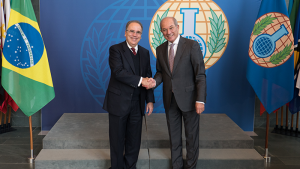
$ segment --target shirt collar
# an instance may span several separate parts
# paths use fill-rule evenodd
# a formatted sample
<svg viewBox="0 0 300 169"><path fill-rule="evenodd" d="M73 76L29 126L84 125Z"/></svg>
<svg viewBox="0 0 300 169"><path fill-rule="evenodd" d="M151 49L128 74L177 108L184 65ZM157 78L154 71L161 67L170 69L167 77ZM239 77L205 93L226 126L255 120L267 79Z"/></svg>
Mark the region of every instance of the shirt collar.
<svg viewBox="0 0 300 169"><path fill-rule="evenodd" d="M178 35L178 36L173 43L175 44L173 45L177 45L179 43L180 35ZM169 47L172 43L168 41L168 42Z"/></svg>
<svg viewBox="0 0 300 169"><path fill-rule="evenodd" d="M129 42L126 41L128 48L131 50L132 47L127 43ZM134 48L137 53L138 50L138 46L137 44Z"/></svg>

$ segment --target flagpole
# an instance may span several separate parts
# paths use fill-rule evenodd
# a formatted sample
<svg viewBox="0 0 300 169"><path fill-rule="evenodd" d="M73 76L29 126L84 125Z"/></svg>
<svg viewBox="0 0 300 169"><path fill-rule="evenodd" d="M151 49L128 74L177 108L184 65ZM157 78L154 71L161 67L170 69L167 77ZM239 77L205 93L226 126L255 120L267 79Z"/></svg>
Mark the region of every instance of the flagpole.
<svg viewBox="0 0 300 169"><path fill-rule="evenodd" d="M276 129L278 129L278 110L276 110Z"/></svg>
<svg viewBox="0 0 300 169"><path fill-rule="evenodd" d="M2 114L3 114L0 110L0 135L2 132Z"/></svg>
<svg viewBox="0 0 300 169"><path fill-rule="evenodd" d="M290 132L290 136L293 136L294 132L293 134L294 130L293 132L293 126L294 114L292 114L291 117L291 125Z"/></svg>
<svg viewBox="0 0 300 169"><path fill-rule="evenodd" d="M284 132L283 131L283 105L281 108L281 122L280 133Z"/></svg>
<svg viewBox="0 0 300 169"><path fill-rule="evenodd" d="M7 106L9 107L8 116L8 120L7 127L8 131L11 131L11 106Z"/></svg>
<svg viewBox="0 0 300 169"><path fill-rule="evenodd" d="M29 123L30 137L30 143L31 153L31 157L29 159L29 163L33 163L34 159L33 154L33 141L32 126L32 119L30 115L29 118Z"/></svg>
<svg viewBox="0 0 300 169"><path fill-rule="evenodd" d="M6 132L6 125L7 121L6 123L7 116L5 112L4 117L3 128L3 132Z"/></svg>
<svg viewBox="0 0 300 169"><path fill-rule="evenodd" d="M276 110L276 125L273 131L274 133L278 133L279 130L278 125L278 110Z"/></svg>
<svg viewBox="0 0 300 169"><path fill-rule="evenodd" d="M265 154L264 159L267 161L265 162L270 162L271 161L271 157L269 157L268 152L268 141L269 127L269 114L267 111L267 116L266 127L266 131L265 146Z"/></svg>
<svg viewBox="0 0 300 169"><path fill-rule="evenodd" d="M285 135L288 135L288 106L286 106L286 124L285 131Z"/></svg>
<svg viewBox="0 0 300 169"><path fill-rule="evenodd" d="M298 133L299 119L299 112L297 112L296 126L296 135L294 136L298 137Z"/></svg>

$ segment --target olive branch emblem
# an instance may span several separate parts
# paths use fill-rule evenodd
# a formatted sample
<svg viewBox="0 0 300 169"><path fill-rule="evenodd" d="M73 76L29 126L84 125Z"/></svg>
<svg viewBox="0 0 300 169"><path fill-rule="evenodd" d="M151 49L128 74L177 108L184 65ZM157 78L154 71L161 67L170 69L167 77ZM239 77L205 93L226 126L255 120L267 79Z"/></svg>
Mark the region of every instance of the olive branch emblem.
<svg viewBox="0 0 300 169"><path fill-rule="evenodd" d="M211 13L213 18L209 18L211 26L212 29L210 30L211 36L209 39L208 45L208 49L211 54L207 61L205 63L209 61L213 54L216 53L220 52L224 47L226 43L224 42L225 40L224 36L225 32L224 25L225 20L222 20L222 14L218 17L214 11L210 8Z"/></svg>
<svg viewBox="0 0 300 169"><path fill-rule="evenodd" d="M252 37L254 35L258 35L270 24L274 22L272 21L278 19L275 17L270 17L273 15L269 15L264 18L259 22L258 22L254 25ZM274 64L278 64L284 60L293 50L291 49L292 43L291 43L287 46L281 51L271 56L270 60L267 62Z"/></svg>
<svg viewBox="0 0 300 169"><path fill-rule="evenodd" d="M270 15L266 17L259 22L254 25L253 31L253 35L257 35L261 34L262 30L263 30L270 24L274 22L272 21L278 19L275 17L271 17L271 15Z"/></svg>
<svg viewBox="0 0 300 169"><path fill-rule="evenodd" d="M287 56L291 54L290 53L294 50L291 49L292 43L291 41L290 45L286 46L283 50L271 56L270 60L268 61L271 62L273 64L278 64L284 60L284 58L285 60Z"/></svg>
<svg viewBox="0 0 300 169"><path fill-rule="evenodd" d="M152 45L155 49L160 45L166 41L166 40L163 36L162 32L160 30L160 23L162 19L166 17L169 11L169 7L163 14L160 18L158 14L157 13L157 18L158 19L154 20L154 27L153 31L154 37L152 39L152 43L151 43Z"/></svg>
<svg viewBox="0 0 300 169"><path fill-rule="evenodd" d="M84 76L85 80L89 82L92 86L98 89L102 89L105 93L109 79L109 76L104 76L104 73L111 70L110 69L108 63L108 49L110 44L109 42L111 38L112 38L114 33L113 33L106 35L103 41L100 41L100 33L103 31L101 30L99 34L96 29L97 28L93 28L93 30L92 37L87 37L88 43L88 47L86 51L88 61L85 65L86 72L84 72Z"/></svg>

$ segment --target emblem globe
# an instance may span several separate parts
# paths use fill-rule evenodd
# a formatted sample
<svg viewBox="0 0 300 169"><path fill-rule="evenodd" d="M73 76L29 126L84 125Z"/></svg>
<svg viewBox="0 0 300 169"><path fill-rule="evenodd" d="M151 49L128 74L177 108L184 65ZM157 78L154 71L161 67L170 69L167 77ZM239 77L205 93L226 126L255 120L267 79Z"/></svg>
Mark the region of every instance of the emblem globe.
<svg viewBox="0 0 300 169"><path fill-rule="evenodd" d="M249 56L253 62L262 67L271 68L279 66L286 62L293 54L294 46L293 42L294 40L292 31L289 19L285 14L279 13L271 12L273 13L268 13L264 15L257 19L255 23L256 27L263 27L256 30L262 30L258 32L254 29L251 35L249 49ZM270 20L273 22L264 26L259 23L267 21L265 20ZM280 57L275 56L282 53L287 53Z"/></svg>
<svg viewBox="0 0 300 169"><path fill-rule="evenodd" d="M149 30L149 41L153 54L156 55L156 47L165 42L165 40L160 32L160 28L159 28L161 19L167 16L170 17L175 17L178 22L179 26L179 34L189 39L196 40L199 44L202 51L204 58L205 66L206 70L216 63L221 57L225 51L228 43L229 37L229 25L225 15L221 8L212 0L170 0L161 5L152 18ZM193 10L195 15L190 13L189 16L194 17L194 22L186 24L186 20L183 16L187 14L185 10L188 9ZM187 30L188 31L182 31L189 26L194 27ZM213 33L216 36L212 36Z"/></svg>
<svg viewBox="0 0 300 169"><path fill-rule="evenodd" d="M99 105L102 107L104 100L110 77L110 70L108 58L109 58L109 47L120 42L125 41L125 35L124 37L126 23L131 20L139 20L144 26L144 32L147 32L147 28L150 22L149 15L153 9L158 9L160 4L166 1L162 0L120 0L113 3L102 11L99 14L93 21L87 30L84 38L82 44L80 56L80 66L83 80L89 92ZM162 97L162 90L160 86L154 91L156 100L154 111L157 112L164 112ZM148 49L150 49L148 42L145 37L138 44ZM151 61L152 74L154 74L156 69L155 68L156 59L152 54Z"/></svg>

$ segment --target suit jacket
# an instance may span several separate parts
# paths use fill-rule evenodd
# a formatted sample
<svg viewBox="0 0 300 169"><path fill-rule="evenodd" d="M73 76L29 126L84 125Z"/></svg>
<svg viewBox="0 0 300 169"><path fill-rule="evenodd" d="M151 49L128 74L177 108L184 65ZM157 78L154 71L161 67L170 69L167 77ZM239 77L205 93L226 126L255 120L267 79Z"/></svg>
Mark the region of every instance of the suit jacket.
<svg viewBox="0 0 300 169"><path fill-rule="evenodd" d="M157 72L154 77L156 81L156 86L163 82L163 99L165 109L168 113L170 105L172 92L173 89L174 96L178 105L181 110L185 112L195 110L195 105L196 101L206 102L206 80L205 69L202 52L201 53L200 45L195 41L180 37L174 61L173 72L171 73L169 64L168 53L168 40L164 43L157 47L156 51L157 61L156 66Z"/></svg>
<svg viewBox="0 0 300 169"><path fill-rule="evenodd" d="M131 52L127 45L126 40L124 42L111 46L109 50L109 64L111 71L111 75L103 106L103 109L114 115L119 116L123 116L129 113L130 109L131 101L133 94L135 88L137 88L141 77L152 77L152 73L150 63L150 56L148 50L138 45L138 52L140 56L140 76L136 74L133 60L130 52ZM144 115L145 106L145 102L154 102L154 97L153 90L147 90L143 87L141 87L140 100L141 104L142 114Z"/></svg>

